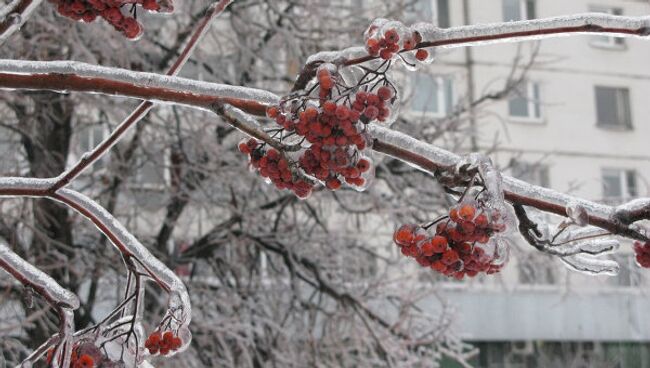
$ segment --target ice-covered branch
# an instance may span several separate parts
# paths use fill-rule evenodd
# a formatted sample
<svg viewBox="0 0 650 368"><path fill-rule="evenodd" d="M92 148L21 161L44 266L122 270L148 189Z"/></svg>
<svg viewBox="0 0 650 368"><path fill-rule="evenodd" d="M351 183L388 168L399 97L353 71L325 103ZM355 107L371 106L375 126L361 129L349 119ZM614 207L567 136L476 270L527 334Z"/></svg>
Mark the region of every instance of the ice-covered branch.
<svg viewBox="0 0 650 368"><path fill-rule="evenodd" d="M39 6L42 0L14 0L0 8L0 46L14 33L19 30L32 14L35 9Z"/></svg>
<svg viewBox="0 0 650 368"><path fill-rule="evenodd" d="M588 212L588 223L606 230L612 233L640 240L646 240L645 235L612 218L615 212L613 207L604 205L555 191L551 189L536 186L508 176L503 176L504 193L505 197L509 202L532 207L561 216L567 216L567 206L579 204ZM402 160L428 172L432 172L443 169L450 170L462 160L460 156L416 139L403 133L377 126L369 127L369 132L375 139L373 149Z"/></svg>
<svg viewBox="0 0 650 368"><path fill-rule="evenodd" d="M63 288L52 278L14 253L6 244L0 241L0 268L2 268L10 274L24 286L32 289L39 294L51 305L56 308L60 308L77 309L80 304L79 300L75 294Z"/></svg>
<svg viewBox="0 0 650 368"><path fill-rule="evenodd" d="M96 202L80 193L70 189L62 188L55 192L45 189L51 187L52 179L16 178L0 178L0 196L25 196L49 198L61 202L81 214L88 219L105 235L109 238L127 261L134 259L137 271L151 278L162 288L169 293L168 308L168 319L172 321L177 330L186 330L191 320L191 306L188 293L184 284L174 273L155 257L114 217ZM188 345L190 341L189 338L183 340L184 347ZM4 260L5 254L0 252L0 260Z"/></svg>
<svg viewBox="0 0 650 368"><path fill-rule="evenodd" d="M650 34L650 16L631 17L625 16L618 16L600 13L587 13L573 15L552 17L539 19L497 23L470 25L443 29L421 23L415 26L422 36L422 41L416 45L415 49L434 47L447 48L473 46L516 41L545 39L578 34L606 34L623 37L643 37L647 38ZM353 65L373 59L372 55L348 59L345 65Z"/></svg>
<svg viewBox="0 0 650 368"><path fill-rule="evenodd" d="M0 74L0 87L23 88L41 88L62 91L75 91L96 92L123 96L165 101L210 110L219 103L231 105L246 113L257 115L263 115L267 105L277 102L279 98L271 93L254 89L201 82L180 78L94 66L82 63L60 62L24 62L9 60L0 60L0 71L8 71L19 74ZM530 184L504 175L503 182L505 199L511 202L533 207L565 217L568 204L578 204L587 209L589 224L605 229L615 234L646 241L646 237L623 223L612 219L614 208ZM370 128L369 132L375 140L374 149L431 172L442 169L451 169L461 161L460 156L390 129L375 126ZM50 74L21 74L21 73L50 71ZM60 72L79 73L77 74L57 74Z"/></svg>
<svg viewBox="0 0 650 368"><path fill-rule="evenodd" d="M47 347L57 345L52 358L63 367L69 366L69 358L72 346L71 341L73 337L74 329L74 321L73 310L79 308L80 304L78 297L73 293L63 288L51 277L17 255L4 243L0 241L0 268L2 268L27 288L34 290L37 294L41 295L49 305L56 310L59 320L59 332L56 338L49 340ZM32 363L40 357L39 353L29 357L27 360Z"/></svg>
<svg viewBox="0 0 650 368"><path fill-rule="evenodd" d="M146 100L170 102L197 107L209 110L212 104L218 101L229 104L255 115L264 115L267 104L276 103L279 97L272 93L258 89L199 81L171 76L165 76L154 73L136 72L124 69L99 66L79 62L59 61L48 62L9 60L0 60L0 88L48 90L64 92L70 91L89 92L138 98Z"/></svg>

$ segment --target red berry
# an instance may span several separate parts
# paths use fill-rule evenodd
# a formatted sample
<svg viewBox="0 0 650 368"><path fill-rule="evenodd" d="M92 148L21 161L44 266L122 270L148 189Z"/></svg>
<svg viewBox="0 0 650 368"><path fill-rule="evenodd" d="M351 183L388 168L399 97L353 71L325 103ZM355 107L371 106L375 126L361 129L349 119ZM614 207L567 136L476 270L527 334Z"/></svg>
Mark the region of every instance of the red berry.
<svg viewBox="0 0 650 368"><path fill-rule="evenodd" d="M403 246L409 245L415 240L415 235L416 225L409 224L405 224L398 228L394 233L393 239L396 244Z"/></svg>
<svg viewBox="0 0 650 368"><path fill-rule="evenodd" d="M398 32L394 29L390 29L385 32L384 37L388 43L396 44L399 40L400 38Z"/></svg>
<svg viewBox="0 0 650 368"><path fill-rule="evenodd" d="M333 178L329 178L326 182L326 187L331 190L336 190L340 188L341 186L341 182L339 179L332 177Z"/></svg>
<svg viewBox="0 0 650 368"><path fill-rule="evenodd" d="M322 106L325 113L331 115L335 114L337 107L336 103L330 100L326 101L325 101Z"/></svg>
<svg viewBox="0 0 650 368"><path fill-rule="evenodd" d="M385 101L388 100L393 97L393 91L390 87L386 86L382 86L377 90L377 94L380 99Z"/></svg>
<svg viewBox="0 0 650 368"><path fill-rule="evenodd" d="M459 215L462 219L467 220L472 220L474 217L476 212L476 208L470 204L466 204L461 206L458 212Z"/></svg>
<svg viewBox="0 0 650 368"><path fill-rule="evenodd" d="M274 119L278 116L279 112L279 111L278 107L274 106L271 106L267 108L266 113L267 117Z"/></svg>
<svg viewBox="0 0 650 368"><path fill-rule="evenodd" d="M443 236L437 235L432 238L430 243L432 244L433 249L434 253L442 253L447 249L448 243L447 239Z"/></svg>
<svg viewBox="0 0 650 368"><path fill-rule="evenodd" d="M420 49L416 52L415 56L417 60L422 61L426 60L428 58L429 54L428 50Z"/></svg>
<svg viewBox="0 0 650 368"><path fill-rule="evenodd" d="M378 116L379 112L378 108L374 106L369 106L364 110L363 114L368 120L372 120L376 118Z"/></svg>

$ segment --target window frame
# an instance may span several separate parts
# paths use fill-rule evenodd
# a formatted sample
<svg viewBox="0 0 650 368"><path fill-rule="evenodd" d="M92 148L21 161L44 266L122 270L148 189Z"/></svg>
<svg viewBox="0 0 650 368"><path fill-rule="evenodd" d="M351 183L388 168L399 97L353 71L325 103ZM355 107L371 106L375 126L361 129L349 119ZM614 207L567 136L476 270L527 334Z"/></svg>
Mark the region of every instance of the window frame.
<svg viewBox="0 0 650 368"><path fill-rule="evenodd" d="M544 124L544 115L542 107L542 85L540 82L533 80L527 80L522 82L526 87L527 112L528 111L527 116L522 116L512 115L510 104L513 98L512 94L507 101L508 105L507 107L508 111L507 112L509 120L513 122L529 123L540 124ZM528 97L534 95L535 90L535 86L537 86L537 98ZM538 116L531 115L531 112L538 111Z"/></svg>
<svg viewBox="0 0 650 368"><path fill-rule="evenodd" d="M606 85L600 84L596 84L593 89L594 97L596 119L596 126L601 129L624 131L630 131L634 130L631 91L628 87ZM598 109L599 104L598 97L598 89L604 89L616 90L616 101L615 101L617 109L623 107L627 109L627 121L620 124L614 124L601 122ZM621 101L620 95L620 91L625 92L626 100L627 104L623 106L620 105ZM620 115L621 111L617 111L617 115Z"/></svg>
<svg viewBox="0 0 650 368"><path fill-rule="evenodd" d="M605 167L601 169L602 194L604 201L609 202L623 202L628 201L637 197L639 192L638 183L639 183L637 170L628 168L621 168ZM606 196L605 189L605 176L611 176L609 177L617 176L619 181L621 192L619 196ZM630 188L630 173L634 178L634 189L636 193L631 193ZM614 175L606 175L608 174L617 173Z"/></svg>
<svg viewBox="0 0 650 368"><path fill-rule="evenodd" d="M627 49L627 45L625 38L621 37L601 35L597 35L590 37L589 45L596 48L621 51ZM589 12L602 13L612 15L623 16L623 8L609 5L593 5L589 5Z"/></svg>

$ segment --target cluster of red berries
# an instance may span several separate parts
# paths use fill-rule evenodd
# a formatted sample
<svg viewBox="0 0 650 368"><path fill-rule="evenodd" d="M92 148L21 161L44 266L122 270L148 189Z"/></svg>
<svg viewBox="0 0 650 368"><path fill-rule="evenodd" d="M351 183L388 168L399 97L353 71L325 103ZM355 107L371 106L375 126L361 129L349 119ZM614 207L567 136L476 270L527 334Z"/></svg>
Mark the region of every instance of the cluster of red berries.
<svg viewBox="0 0 650 368"><path fill-rule="evenodd" d="M430 227L425 228L414 224L403 225L395 231L393 239L405 256L415 258L421 266L428 267L447 276L452 276L460 280L465 276L473 277L482 272L490 274L500 271L502 264L494 262L498 258L498 254L489 254L484 247L493 234L505 230L505 226L500 220L498 211L490 213L485 209L478 209L476 205L471 203L464 203L450 209L447 221L438 223L433 234L429 232Z"/></svg>
<svg viewBox="0 0 650 368"><path fill-rule="evenodd" d="M385 60L390 60L397 53L401 51L406 51L413 50L422 40L420 33L416 31L410 32L410 34L400 37L397 28L388 28L382 35L381 28L378 24L372 24L368 29L365 34L366 39L365 44L366 49L370 55L379 57ZM426 60L429 55L428 51L422 49L418 49L415 54L416 59L420 61Z"/></svg>
<svg viewBox="0 0 650 368"><path fill-rule="evenodd" d="M336 190L340 188L342 184L341 177L347 184L362 187L365 183L365 179L361 176L370 169L371 165L370 161L366 158L360 158L356 160L356 164L351 164L351 156L349 153L350 148L342 147L338 147L330 151L318 145L312 145L300 158L299 162L300 166L307 174L311 175L320 180L325 182L326 187L331 190Z"/></svg>
<svg viewBox="0 0 650 368"><path fill-rule="evenodd" d="M260 170L261 175L268 178L279 188L292 190L300 197L306 197L312 191L312 185L297 175L298 171L323 182L329 190L339 189L344 182L351 186L362 188L366 183L366 177L371 168L371 161L360 153L367 148L366 125L374 121L385 122L391 114L390 104L395 101L395 89L387 82L368 91L368 86L345 87L333 64L324 64L319 67L316 74L318 84L314 85L312 92L317 88L318 99L305 96L282 102L277 106L272 106L267 109L267 116L278 124L285 135L303 137L301 142L306 142L296 156L295 163L290 162L287 157L274 150L263 151L264 145L254 140L242 141L239 146L240 151L249 155L251 165ZM334 96L334 87L348 89L347 93ZM318 100L317 104L310 101Z"/></svg>
<svg viewBox="0 0 650 368"><path fill-rule="evenodd" d="M142 26L132 15L122 13L122 8L129 6L134 7L139 5L145 10L157 12L169 12L173 11L172 0L48 0L57 7L57 11L64 16L78 21L91 22L100 17L104 19L127 38L132 39L136 38L142 33ZM136 8L132 8L134 12Z"/></svg>
<svg viewBox="0 0 650 368"><path fill-rule="evenodd" d="M91 368L95 367L95 361L90 354L79 354L78 349L74 349L71 355L70 368ZM47 355L46 360L48 365L51 364L54 352L54 349L49 349Z"/></svg>
<svg viewBox="0 0 650 368"><path fill-rule="evenodd" d="M262 144L252 138L240 142L239 149L242 153L249 155L250 165L258 170L261 176L270 180L279 190L288 189L293 191L298 197L303 198L308 197L313 189L313 185L292 172L289 161L276 150L272 148L265 150Z"/></svg>
<svg viewBox="0 0 650 368"><path fill-rule="evenodd" d="M145 342L145 346L148 350L150 354L154 355L159 353L162 355L166 355L174 351L179 349L182 345L182 339L170 331L167 331L162 334L159 332L154 332L149 336Z"/></svg>
<svg viewBox="0 0 650 368"><path fill-rule="evenodd" d="M634 244L634 249L637 263L644 268L650 268L650 241L643 243L637 240Z"/></svg>

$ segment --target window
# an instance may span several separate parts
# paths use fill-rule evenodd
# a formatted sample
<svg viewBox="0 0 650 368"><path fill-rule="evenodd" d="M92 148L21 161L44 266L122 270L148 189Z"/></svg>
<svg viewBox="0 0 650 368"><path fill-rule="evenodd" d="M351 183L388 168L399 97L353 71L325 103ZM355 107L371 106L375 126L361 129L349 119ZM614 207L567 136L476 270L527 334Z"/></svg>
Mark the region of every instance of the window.
<svg viewBox="0 0 650 368"><path fill-rule="evenodd" d="M159 145L151 144L137 153L135 171L135 181L137 186L143 189L159 189L170 182L170 174L168 168L169 152Z"/></svg>
<svg viewBox="0 0 650 368"><path fill-rule="evenodd" d="M637 181L636 173L634 170L618 169L603 169L602 174L603 192L603 196L606 201L625 201L638 196Z"/></svg>
<svg viewBox="0 0 650 368"><path fill-rule="evenodd" d="M503 0L503 21L509 21L528 20L536 18L536 13L535 9L536 5L534 0Z"/></svg>
<svg viewBox="0 0 650 368"><path fill-rule="evenodd" d="M416 74L414 84L414 94L411 100L411 111L429 114L442 117L450 113L453 107L453 83L450 77L440 76L433 76L425 74Z"/></svg>
<svg viewBox="0 0 650 368"><path fill-rule="evenodd" d="M591 42L591 46L617 49L621 49L625 48L625 39L621 37L616 37L600 35L592 36ZM613 15L622 15L623 13L622 8L618 8L595 6L590 6L589 11L594 12L605 13Z"/></svg>
<svg viewBox="0 0 650 368"><path fill-rule="evenodd" d="M431 22L433 19L434 12L433 9L433 0L416 0L413 4L413 6L407 14L406 17L407 22L422 22L420 21Z"/></svg>
<svg viewBox="0 0 650 368"><path fill-rule="evenodd" d="M94 125L88 125L82 128L79 132L76 139L77 141L77 145L75 151L77 157L72 157L75 161L85 153L92 150L103 141L108 134L104 126L98 124ZM92 166L94 170L103 168L107 160L107 155L104 155Z"/></svg>
<svg viewBox="0 0 650 368"><path fill-rule="evenodd" d="M512 172L512 176L532 184L546 187L550 187L549 173L548 166L537 163L529 163L516 160L511 161Z"/></svg>
<svg viewBox="0 0 650 368"><path fill-rule="evenodd" d="M597 122L598 126L609 128L632 129L631 112L629 90L626 88L616 88L612 87L596 86L595 91Z"/></svg>
<svg viewBox="0 0 650 368"><path fill-rule="evenodd" d="M512 97L508 100L509 116L520 120L541 121L540 91L539 83L526 81L515 88Z"/></svg>
<svg viewBox="0 0 650 368"><path fill-rule="evenodd" d="M436 16L437 22L437 27L446 28L450 27L450 17L449 0L417 0L412 2L413 6L409 8L406 18L406 22L419 22L423 21L430 22L434 20L434 15Z"/></svg>
<svg viewBox="0 0 650 368"><path fill-rule="evenodd" d="M451 26L450 17L449 0L437 0L437 23L438 27L443 28L447 28Z"/></svg>

